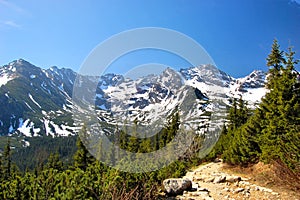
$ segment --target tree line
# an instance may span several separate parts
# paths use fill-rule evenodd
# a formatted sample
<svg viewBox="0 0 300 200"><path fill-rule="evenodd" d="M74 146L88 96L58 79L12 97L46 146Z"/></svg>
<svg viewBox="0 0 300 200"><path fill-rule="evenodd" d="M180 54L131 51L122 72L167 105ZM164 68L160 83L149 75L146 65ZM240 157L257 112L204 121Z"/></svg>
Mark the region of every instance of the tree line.
<svg viewBox="0 0 300 200"><path fill-rule="evenodd" d="M97 199L154 199L158 198L158 191L161 189L162 181L169 177L179 177L183 176L188 168L199 163L199 159L197 155L197 148L200 144L201 139L196 140L192 145L196 151L188 151L179 159L164 167L159 170L141 173L129 173L118 170L100 162L91 155L85 146L79 136L76 143L77 149L73 156L73 160L71 164L62 160L62 156L58 153L50 154L46 161L30 170L29 168L23 173L12 161L12 150L9 141L7 144L0 159L0 199ZM115 144L131 152L151 152L163 147L174 138L179 127L179 116L176 112L172 117L169 125L162 130L157 136L148 138L142 140L133 135L128 135L121 131L114 139ZM79 135L86 133L87 129L83 126ZM113 156L116 152L108 152L107 155ZM126 155L122 156L126 159ZM199 143L196 145L197 140Z"/></svg>
<svg viewBox="0 0 300 200"><path fill-rule="evenodd" d="M227 123L224 126L219 139L214 149L209 156L213 158L220 156L226 163L233 164L246 165L260 161L267 163L274 161L278 161L282 162L290 169L296 173L300 173L300 86L300 74L296 71L295 67L298 62L294 57L295 53L290 46L286 52L281 50L277 40L274 40L271 51L267 58L267 63L268 69L266 87L268 91L260 104L255 110L249 110L246 104L242 99L234 99L229 111Z"/></svg>

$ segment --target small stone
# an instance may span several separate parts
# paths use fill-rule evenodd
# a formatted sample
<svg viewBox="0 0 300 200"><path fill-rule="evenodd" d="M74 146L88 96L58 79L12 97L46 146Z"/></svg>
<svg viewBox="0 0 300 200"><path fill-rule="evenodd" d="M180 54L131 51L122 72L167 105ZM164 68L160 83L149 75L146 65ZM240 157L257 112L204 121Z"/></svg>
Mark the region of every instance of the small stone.
<svg viewBox="0 0 300 200"><path fill-rule="evenodd" d="M201 175L201 171L195 171L194 173L195 177L197 175Z"/></svg>
<svg viewBox="0 0 300 200"><path fill-rule="evenodd" d="M241 177L241 181L248 181L252 179L250 178ZM254 181L255 181L255 180L254 179Z"/></svg>
<svg viewBox="0 0 300 200"><path fill-rule="evenodd" d="M243 189L245 188L238 188L234 190L234 193L239 193L245 190Z"/></svg>
<svg viewBox="0 0 300 200"><path fill-rule="evenodd" d="M250 188L251 190L250 186L246 186L248 187L245 187L245 191L248 192L250 192Z"/></svg>
<svg viewBox="0 0 300 200"><path fill-rule="evenodd" d="M213 182L215 178L214 177L210 177L206 179L205 180L206 183Z"/></svg>
<svg viewBox="0 0 300 200"><path fill-rule="evenodd" d="M195 192L189 193L191 195L189 196L198 197L200 196L204 198L206 197L209 197L209 193L205 191L200 191L199 192Z"/></svg>
<svg viewBox="0 0 300 200"><path fill-rule="evenodd" d="M227 176L226 178L226 182L234 183L235 182L241 181L241 177L237 176Z"/></svg>
<svg viewBox="0 0 300 200"><path fill-rule="evenodd" d="M203 191L208 192L210 191L206 188L200 188L202 187L198 188L198 191Z"/></svg>
<svg viewBox="0 0 300 200"><path fill-rule="evenodd" d="M205 191L198 191L199 194L204 195L209 195L209 191L207 190L203 190Z"/></svg>
<svg viewBox="0 0 300 200"><path fill-rule="evenodd" d="M271 189L263 187L259 187L259 189L260 191L272 193L274 191Z"/></svg>
<svg viewBox="0 0 300 200"><path fill-rule="evenodd" d="M226 187L223 189L223 190L227 192L230 192L230 189Z"/></svg>
<svg viewBox="0 0 300 200"><path fill-rule="evenodd" d="M276 196L280 194L276 192L271 192L272 195L276 195Z"/></svg>
<svg viewBox="0 0 300 200"><path fill-rule="evenodd" d="M250 193L249 192L245 192L244 196L245 195L248 199L250 197Z"/></svg>
<svg viewBox="0 0 300 200"><path fill-rule="evenodd" d="M221 183L225 181L226 180L226 176L219 176L215 178L213 182L214 183Z"/></svg>
<svg viewBox="0 0 300 200"><path fill-rule="evenodd" d="M201 195L201 194L194 192L189 194L192 196L196 196L194 197L199 196Z"/></svg>
<svg viewBox="0 0 300 200"><path fill-rule="evenodd" d="M243 185L250 185L250 183L246 181L240 181L239 183Z"/></svg>

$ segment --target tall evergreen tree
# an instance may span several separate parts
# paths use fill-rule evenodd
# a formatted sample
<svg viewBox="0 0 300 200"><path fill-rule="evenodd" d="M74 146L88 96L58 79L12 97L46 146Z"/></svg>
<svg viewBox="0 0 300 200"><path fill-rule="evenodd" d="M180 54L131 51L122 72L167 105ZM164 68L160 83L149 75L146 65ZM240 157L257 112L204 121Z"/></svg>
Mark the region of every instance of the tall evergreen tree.
<svg viewBox="0 0 300 200"><path fill-rule="evenodd" d="M237 128L239 123L238 114L238 108L236 98L234 98L232 104L232 105L229 110L228 116L229 124L229 129L231 129L232 130Z"/></svg>
<svg viewBox="0 0 300 200"><path fill-rule="evenodd" d="M239 164L243 165L256 160L259 151L257 143L253 138L251 134L247 131L248 121L250 116L250 112L244 100L240 96L239 100L233 98L232 105L229 110L228 117L228 129L225 124L220 135L219 139L210 155L210 158L213 158L217 156L221 156L225 162L232 164Z"/></svg>
<svg viewBox="0 0 300 200"><path fill-rule="evenodd" d="M3 153L3 175L5 179L8 179L11 175L11 161L12 163L11 156L11 151L10 140L8 140Z"/></svg>
<svg viewBox="0 0 300 200"><path fill-rule="evenodd" d="M131 135L128 140L128 151L132 152L136 152L134 153L138 152L139 148L139 140L137 130L137 121L135 121L132 134Z"/></svg>
<svg viewBox="0 0 300 200"><path fill-rule="evenodd" d="M46 168L50 168L55 169L61 171L63 170L63 164L59 157L59 154L57 153L53 154L51 153L48 159L48 161L46 165Z"/></svg>
<svg viewBox="0 0 300 200"><path fill-rule="evenodd" d="M293 67L299 62L294 59L295 52L292 51L292 48L289 48L287 53L285 53L285 59L282 55L282 51L279 50L279 46L277 42L273 44L267 65L270 66L269 72L268 87L269 91L265 96L260 104L260 108L264 116L264 123L261 123L261 134L259 138L260 147L262 151L261 160L268 162L275 159L279 159L283 161L292 168L299 164L299 152L300 148L299 141L299 132L300 134L299 123L300 120L299 115L299 102L300 104L298 93L295 89L296 79L296 74ZM292 156L290 156L292 152Z"/></svg>
<svg viewBox="0 0 300 200"><path fill-rule="evenodd" d="M277 40L275 39L274 39L271 52L268 56L267 59L267 66L270 67L269 70L267 87L270 89L276 84L276 80L279 75L280 77L280 72L282 69L285 62L284 56L284 52L280 50L280 45L279 45Z"/></svg>
<svg viewBox="0 0 300 200"><path fill-rule="evenodd" d="M252 143L251 136L246 130L245 127L250 115L249 114L249 110L241 96L238 101L235 98L233 101L232 106L229 110L228 119L229 119L228 126L229 126L228 131L225 129L223 129L227 135L222 135L220 142L223 144L218 144L217 148L223 149L222 157L226 163L227 162L231 164L246 164L249 162L253 161L256 156L257 152Z"/></svg>
<svg viewBox="0 0 300 200"><path fill-rule="evenodd" d="M3 158L1 153L0 156L0 182L2 180L4 176L3 175L3 170L4 172L3 168L2 161Z"/></svg>
<svg viewBox="0 0 300 200"><path fill-rule="evenodd" d="M86 148L83 142L82 142L80 137L79 136L76 143L77 147L77 150L74 156L74 166L79 168L85 171L89 164L93 163L95 160L93 157ZM82 129L80 131L79 135L86 135L87 133L87 129L86 125L83 125Z"/></svg>

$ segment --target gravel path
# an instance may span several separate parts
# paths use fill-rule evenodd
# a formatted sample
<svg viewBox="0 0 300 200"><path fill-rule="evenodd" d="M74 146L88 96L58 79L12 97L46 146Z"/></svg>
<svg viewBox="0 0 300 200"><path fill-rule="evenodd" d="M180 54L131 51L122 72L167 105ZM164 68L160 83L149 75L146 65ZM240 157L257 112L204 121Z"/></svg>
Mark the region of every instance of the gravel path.
<svg viewBox="0 0 300 200"><path fill-rule="evenodd" d="M277 200L282 199L295 200L298 198L292 198L283 194L276 192L269 188L264 187L251 183L251 179L227 173L222 168L224 163L220 162L215 162L199 166L186 174L187 175L182 178L186 178L192 181L193 187L193 191L186 191L181 195L176 197L176 199L193 200L213 200L222 200L226 199L231 200L245 199L256 200Z"/></svg>

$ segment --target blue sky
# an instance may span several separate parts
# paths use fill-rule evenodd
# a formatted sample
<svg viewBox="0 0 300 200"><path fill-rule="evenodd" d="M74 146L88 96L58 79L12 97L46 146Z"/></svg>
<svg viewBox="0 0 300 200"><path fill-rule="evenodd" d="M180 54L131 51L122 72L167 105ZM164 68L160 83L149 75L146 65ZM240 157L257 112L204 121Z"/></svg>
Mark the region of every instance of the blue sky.
<svg viewBox="0 0 300 200"><path fill-rule="evenodd" d="M45 68L55 65L59 67L68 67L77 71L91 50L103 41L115 34L130 29L144 27L161 27L176 30L192 38L205 48L220 69L236 77L244 76L256 68L266 70L266 57L270 51L273 39L277 38L283 50L291 44L296 52L296 56L300 59L300 2L288 0L167 0L128 0L124 1L110 0L90 0L84 1L70 0L45 0L41 1L35 0L0 0L0 65L4 65L13 60L20 58L27 60L36 65ZM185 62L168 55L159 54L151 52L145 52L123 59L116 63L126 69L149 62L161 63L177 67L187 67Z"/></svg>

